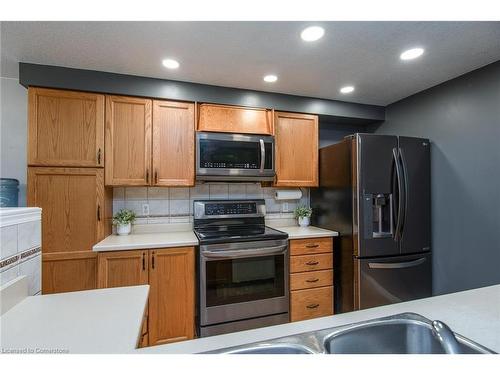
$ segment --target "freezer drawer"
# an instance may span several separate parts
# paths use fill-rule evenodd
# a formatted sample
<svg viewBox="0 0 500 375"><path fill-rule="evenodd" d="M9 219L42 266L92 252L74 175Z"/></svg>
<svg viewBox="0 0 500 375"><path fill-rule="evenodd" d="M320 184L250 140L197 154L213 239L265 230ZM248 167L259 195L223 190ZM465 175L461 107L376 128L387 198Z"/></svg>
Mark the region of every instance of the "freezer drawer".
<svg viewBox="0 0 500 375"><path fill-rule="evenodd" d="M360 309L369 308L389 304L407 301L421 298L430 297L432 293L432 278L431 257L430 253L415 255L378 258L355 259L358 280L357 287L355 291L355 299Z"/></svg>

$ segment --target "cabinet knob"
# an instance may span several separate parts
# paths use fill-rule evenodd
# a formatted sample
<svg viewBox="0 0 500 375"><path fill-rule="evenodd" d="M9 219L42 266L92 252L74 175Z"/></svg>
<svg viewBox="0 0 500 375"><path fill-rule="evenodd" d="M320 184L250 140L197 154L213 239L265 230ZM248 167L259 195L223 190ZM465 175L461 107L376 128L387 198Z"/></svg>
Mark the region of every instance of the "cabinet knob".
<svg viewBox="0 0 500 375"><path fill-rule="evenodd" d="M97 164L99 164L100 166L101 162L101 148L99 148L97 154Z"/></svg>
<svg viewBox="0 0 500 375"><path fill-rule="evenodd" d="M158 173L156 169L154 173L155 184L159 183L158 182Z"/></svg>
<svg viewBox="0 0 500 375"><path fill-rule="evenodd" d="M97 221L101 222L99 221L101 221L100 206L99 204L97 207Z"/></svg>
<svg viewBox="0 0 500 375"><path fill-rule="evenodd" d="M315 248L319 247L319 244L308 244L307 243L306 248Z"/></svg>
<svg viewBox="0 0 500 375"><path fill-rule="evenodd" d="M312 304L305 306L309 309L314 309L319 307L319 304L315 303L316 304Z"/></svg>
<svg viewBox="0 0 500 375"><path fill-rule="evenodd" d="M146 168L146 183L149 184L149 170L150 169Z"/></svg>

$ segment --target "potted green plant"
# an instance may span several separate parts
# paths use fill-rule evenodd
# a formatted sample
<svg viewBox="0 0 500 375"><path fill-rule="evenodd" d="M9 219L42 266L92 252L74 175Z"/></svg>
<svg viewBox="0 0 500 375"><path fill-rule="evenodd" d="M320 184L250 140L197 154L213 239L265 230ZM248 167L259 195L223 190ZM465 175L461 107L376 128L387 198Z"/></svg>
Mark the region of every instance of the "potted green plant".
<svg viewBox="0 0 500 375"><path fill-rule="evenodd" d="M135 220L136 216L134 212L130 210L126 209L120 209L113 217L113 222L116 226L118 236L119 235L126 235L130 234L131 230L131 225Z"/></svg>
<svg viewBox="0 0 500 375"><path fill-rule="evenodd" d="M310 217L312 214L312 210L310 207L302 206L298 206L294 211L295 218L298 219L298 224L302 227L307 227L310 223Z"/></svg>

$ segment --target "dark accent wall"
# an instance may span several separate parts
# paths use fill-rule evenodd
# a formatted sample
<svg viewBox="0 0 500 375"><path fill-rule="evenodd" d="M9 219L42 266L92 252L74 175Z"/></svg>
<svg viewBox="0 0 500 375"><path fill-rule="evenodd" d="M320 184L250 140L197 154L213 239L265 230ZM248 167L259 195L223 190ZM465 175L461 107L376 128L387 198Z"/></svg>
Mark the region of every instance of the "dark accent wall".
<svg viewBox="0 0 500 375"><path fill-rule="evenodd" d="M353 123L362 125L385 120L385 108L381 106L362 104L260 91L201 84L112 73L44 65L25 63L20 62L19 67L19 81L25 87L34 86L95 92L113 94L190 101L271 108L283 111L318 114L322 120L343 123Z"/></svg>
<svg viewBox="0 0 500 375"><path fill-rule="evenodd" d="M375 133L427 137L431 140L432 217L434 293L439 294L463 290L500 283L500 62L496 62L395 103L386 108L386 120Z"/></svg>

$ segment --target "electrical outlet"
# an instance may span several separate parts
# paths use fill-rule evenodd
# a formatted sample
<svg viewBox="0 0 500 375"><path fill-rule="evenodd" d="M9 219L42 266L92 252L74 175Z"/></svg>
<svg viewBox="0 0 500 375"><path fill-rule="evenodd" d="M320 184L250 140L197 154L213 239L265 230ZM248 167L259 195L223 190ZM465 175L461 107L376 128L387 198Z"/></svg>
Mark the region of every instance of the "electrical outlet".
<svg viewBox="0 0 500 375"><path fill-rule="evenodd" d="M143 204L142 207L142 214L145 216L149 216L149 204Z"/></svg>
<svg viewBox="0 0 500 375"><path fill-rule="evenodd" d="M283 210L283 212L287 212L289 211L289 207L288 202L283 202L282 206Z"/></svg>

